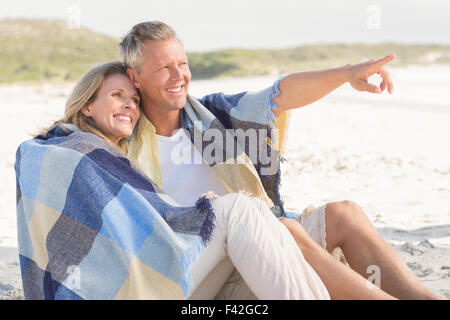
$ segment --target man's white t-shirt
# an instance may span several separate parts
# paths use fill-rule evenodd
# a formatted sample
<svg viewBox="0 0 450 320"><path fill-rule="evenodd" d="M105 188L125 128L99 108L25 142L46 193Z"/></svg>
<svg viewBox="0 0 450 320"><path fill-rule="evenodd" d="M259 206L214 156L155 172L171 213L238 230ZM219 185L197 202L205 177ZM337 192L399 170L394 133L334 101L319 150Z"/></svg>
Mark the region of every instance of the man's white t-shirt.
<svg viewBox="0 0 450 320"><path fill-rule="evenodd" d="M219 177L211 167L204 163L200 153L194 146L182 128L175 131L173 135L169 137L157 135L159 159L162 177L163 188L164 192L170 196L181 205L186 206L192 206L201 194L211 191L220 196L227 194L228 192Z"/></svg>

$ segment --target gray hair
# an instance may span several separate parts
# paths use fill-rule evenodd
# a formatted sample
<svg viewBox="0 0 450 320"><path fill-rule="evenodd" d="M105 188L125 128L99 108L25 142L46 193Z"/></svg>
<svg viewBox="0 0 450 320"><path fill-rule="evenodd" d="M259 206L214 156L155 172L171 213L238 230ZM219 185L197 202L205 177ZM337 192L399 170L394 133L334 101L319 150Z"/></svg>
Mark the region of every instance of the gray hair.
<svg viewBox="0 0 450 320"><path fill-rule="evenodd" d="M148 40L155 41L169 40L177 37L174 29L165 23L158 21L150 21L137 24L132 29L122 40L120 44L120 53L125 64L129 67L134 69L138 72L140 72L144 61L143 51L144 47L144 42Z"/></svg>

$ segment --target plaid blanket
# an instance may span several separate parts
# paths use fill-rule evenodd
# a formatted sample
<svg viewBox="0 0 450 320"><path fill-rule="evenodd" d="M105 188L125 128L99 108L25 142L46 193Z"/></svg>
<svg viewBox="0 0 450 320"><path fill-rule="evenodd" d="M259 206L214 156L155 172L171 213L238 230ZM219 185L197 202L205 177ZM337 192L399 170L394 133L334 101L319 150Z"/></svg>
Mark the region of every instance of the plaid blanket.
<svg viewBox="0 0 450 320"><path fill-rule="evenodd" d="M193 207L180 207L134 167L126 157L104 140L90 133L80 132L67 133L58 126L46 135L22 143L17 151L15 167L17 180L17 213L20 261L25 299L175 299L187 297L193 289L189 272L190 265L202 251L212 231L214 216L209 199L202 196Z"/></svg>
<svg viewBox="0 0 450 320"><path fill-rule="evenodd" d="M102 139L92 134L78 131L68 132L57 126L44 136L39 136L20 145L16 155L17 217L20 261L25 299L185 299L195 290L189 270L192 263L204 249L214 228L214 214L208 196L201 196L192 207L182 207L166 194L147 172L142 172L118 150ZM258 102L266 113L254 115L258 121L251 122L251 113L242 113L239 108L226 112L227 105L220 102L221 96L208 96L200 102L190 96L186 106L181 112L182 127L191 135L194 145L202 151L210 150L208 163L217 170L230 192L244 191L265 200L277 215L285 215L278 192L279 178L279 153L272 130L265 130L257 140L258 152L263 148L274 163L251 158L251 147L247 140L230 137L236 143L230 152L217 136L228 137L227 129L238 128L266 129L276 125L270 109L273 94L270 88L255 94L245 94L228 98L239 102L249 110ZM216 138L212 141L203 139L209 129L216 129Z"/></svg>

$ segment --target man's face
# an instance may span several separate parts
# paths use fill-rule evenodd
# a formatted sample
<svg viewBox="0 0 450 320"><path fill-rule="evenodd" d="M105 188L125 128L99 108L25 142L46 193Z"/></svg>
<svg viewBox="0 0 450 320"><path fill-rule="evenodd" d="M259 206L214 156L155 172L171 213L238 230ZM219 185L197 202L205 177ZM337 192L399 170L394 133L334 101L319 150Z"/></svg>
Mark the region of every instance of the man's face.
<svg viewBox="0 0 450 320"><path fill-rule="evenodd" d="M133 70L134 77L131 77L135 85L141 93L144 104L144 112L147 114L154 112L163 112L179 110L185 106L191 75L183 45L175 39L160 41L146 41L144 45L144 57L145 61L139 74Z"/></svg>

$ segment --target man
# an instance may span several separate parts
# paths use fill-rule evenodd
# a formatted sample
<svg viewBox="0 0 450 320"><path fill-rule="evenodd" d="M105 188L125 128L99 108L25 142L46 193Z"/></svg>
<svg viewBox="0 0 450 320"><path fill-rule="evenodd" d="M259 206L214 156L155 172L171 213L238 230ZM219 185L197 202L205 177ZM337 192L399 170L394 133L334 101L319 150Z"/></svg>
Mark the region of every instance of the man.
<svg viewBox="0 0 450 320"><path fill-rule="evenodd" d="M293 73L276 82L273 87L257 93L245 93L227 96L220 94L209 95L197 101L188 95L191 75L183 45L177 38L173 29L161 22L147 22L136 25L121 43L121 51L124 61L129 67L128 74L142 96L143 116L128 148L128 156L135 161L139 168L158 184L181 205L191 205L201 193L211 191L220 196L243 189L252 196L264 200L277 216L285 215L278 189L280 171L262 174L261 159L252 162L255 166L246 170L225 168L218 160L198 166L190 164L174 164L172 149L183 143L185 151L190 139L184 136L180 128L186 128L186 118L202 118L202 108L206 108L210 117L206 122L212 127L217 126L225 129L248 128L250 122L260 124L251 128L276 127L283 134L286 111L311 104L347 82L357 90L380 94L387 88L388 93L393 93L393 84L389 73L385 66L394 59L396 55L390 55L384 58L327 70ZM320 270L318 256L325 261L330 259L312 247L304 247L304 243L311 243L311 237L330 253L337 247L341 248L351 268L364 277L368 277L367 268L374 265L380 267L381 289L392 296L403 299L422 299L437 298L415 278L407 266L390 246L382 239L359 206L350 200L325 204L301 225L289 219L282 220L294 236L306 258L319 274L329 289L334 286L339 288L342 284L332 279L333 270ZM368 78L377 72L383 79L379 87L368 82ZM349 294L333 295L338 298L349 298L356 297ZM262 139L275 142L274 136L269 134ZM275 146L271 151L271 155L280 156ZM188 130L194 136L199 129L194 127ZM177 136L175 145L169 138ZM311 261L316 261L317 269Z"/></svg>

